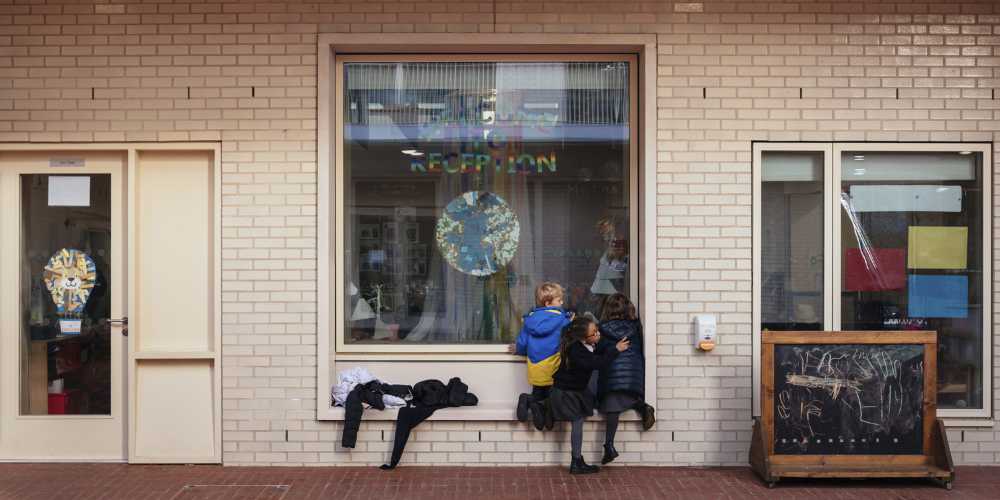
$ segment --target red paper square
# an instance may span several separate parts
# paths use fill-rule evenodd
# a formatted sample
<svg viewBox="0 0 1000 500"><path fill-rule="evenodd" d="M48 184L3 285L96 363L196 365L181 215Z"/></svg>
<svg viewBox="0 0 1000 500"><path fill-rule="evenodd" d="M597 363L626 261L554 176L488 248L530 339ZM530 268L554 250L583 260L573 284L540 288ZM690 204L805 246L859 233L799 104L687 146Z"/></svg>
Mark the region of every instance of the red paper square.
<svg viewBox="0 0 1000 500"><path fill-rule="evenodd" d="M904 289L906 284L905 263L905 249L869 249L864 252L858 248L847 248L846 253L843 286L843 291L873 291L896 290Z"/></svg>

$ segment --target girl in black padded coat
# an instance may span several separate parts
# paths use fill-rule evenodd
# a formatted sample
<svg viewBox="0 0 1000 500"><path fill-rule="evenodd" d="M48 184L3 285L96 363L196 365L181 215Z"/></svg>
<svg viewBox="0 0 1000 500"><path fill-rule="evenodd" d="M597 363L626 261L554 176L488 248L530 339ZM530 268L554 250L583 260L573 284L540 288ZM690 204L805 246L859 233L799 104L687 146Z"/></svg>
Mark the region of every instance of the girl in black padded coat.
<svg viewBox="0 0 1000 500"><path fill-rule="evenodd" d="M644 431L650 429L656 423L653 408L644 401L645 374L644 367L644 342L641 322L636 317L635 308L623 294L617 293L607 298L602 309L599 328L601 335L598 351L612 347L616 343L624 339L630 340L630 347L598 372L598 389L599 409L607 418L604 452L602 463L607 464L618 456L614 441L621 412L634 408L642 418Z"/></svg>

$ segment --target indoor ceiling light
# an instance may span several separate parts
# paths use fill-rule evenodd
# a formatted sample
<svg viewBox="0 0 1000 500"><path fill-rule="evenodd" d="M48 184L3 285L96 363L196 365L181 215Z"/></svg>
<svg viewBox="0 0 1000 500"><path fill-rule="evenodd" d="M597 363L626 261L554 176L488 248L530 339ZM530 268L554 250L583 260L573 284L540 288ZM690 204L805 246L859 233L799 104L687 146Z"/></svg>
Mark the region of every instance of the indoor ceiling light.
<svg viewBox="0 0 1000 500"><path fill-rule="evenodd" d="M858 161L862 161L865 159L864 155L854 155L853 158L853 160Z"/></svg>
<svg viewBox="0 0 1000 500"><path fill-rule="evenodd" d="M424 156L424 153L418 150L414 149L406 149L408 150L403 150L401 151L402 153L410 156L419 157Z"/></svg>
<svg viewBox="0 0 1000 500"><path fill-rule="evenodd" d="M523 107L526 109L558 109L560 104L556 103L524 103Z"/></svg>

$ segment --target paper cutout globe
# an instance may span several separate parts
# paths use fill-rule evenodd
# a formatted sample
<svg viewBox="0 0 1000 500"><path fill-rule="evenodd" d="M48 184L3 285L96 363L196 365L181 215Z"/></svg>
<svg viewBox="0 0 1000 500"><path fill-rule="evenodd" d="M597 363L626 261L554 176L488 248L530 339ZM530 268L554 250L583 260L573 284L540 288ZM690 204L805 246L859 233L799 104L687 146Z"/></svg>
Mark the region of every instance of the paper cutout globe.
<svg viewBox="0 0 1000 500"><path fill-rule="evenodd" d="M512 260L518 248L520 227L517 217L504 200L496 194L484 191L469 191L449 202L436 225L436 236L437 246L447 262L454 268L463 273L475 276L488 276L493 274Z"/></svg>
<svg viewBox="0 0 1000 500"><path fill-rule="evenodd" d="M92 259L85 253L79 250L63 248L52 255L44 269L43 280L57 309L58 315L77 315L82 313L96 282L96 267Z"/></svg>

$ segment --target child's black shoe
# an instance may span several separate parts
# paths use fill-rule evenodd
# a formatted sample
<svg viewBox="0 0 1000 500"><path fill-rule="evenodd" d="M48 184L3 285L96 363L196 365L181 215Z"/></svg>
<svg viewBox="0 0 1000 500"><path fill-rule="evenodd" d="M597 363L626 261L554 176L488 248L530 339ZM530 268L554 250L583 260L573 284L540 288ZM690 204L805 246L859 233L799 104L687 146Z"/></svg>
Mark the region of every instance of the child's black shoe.
<svg viewBox="0 0 1000 500"><path fill-rule="evenodd" d="M518 421L523 422L527 422L529 415L529 405L531 400L531 396L525 393L521 393L519 397L516 409L516 417Z"/></svg>
<svg viewBox="0 0 1000 500"><path fill-rule="evenodd" d="M532 422L535 428L540 431L544 430L545 426L546 413L544 405L536 401L532 400L530 403L530 411L532 419Z"/></svg>
<svg viewBox="0 0 1000 500"><path fill-rule="evenodd" d="M640 412L642 418L642 422L643 430L646 431L650 430L655 424L655 412L654 408L647 404L643 404L642 408Z"/></svg>
<svg viewBox="0 0 1000 500"><path fill-rule="evenodd" d="M570 467L570 474L590 474L597 473L601 469L597 466L592 465L588 465L582 457L576 457L572 459Z"/></svg>
<svg viewBox="0 0 1000 500"><path fill-rule="evenodd" d="M613 445L604 444L604 454L601 461L602 464L607 464L611 462L620 455L616 450Z"/></svg>

